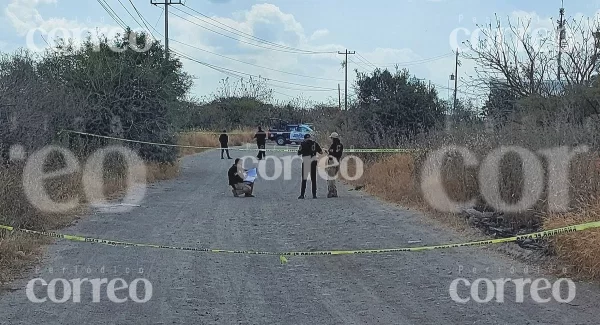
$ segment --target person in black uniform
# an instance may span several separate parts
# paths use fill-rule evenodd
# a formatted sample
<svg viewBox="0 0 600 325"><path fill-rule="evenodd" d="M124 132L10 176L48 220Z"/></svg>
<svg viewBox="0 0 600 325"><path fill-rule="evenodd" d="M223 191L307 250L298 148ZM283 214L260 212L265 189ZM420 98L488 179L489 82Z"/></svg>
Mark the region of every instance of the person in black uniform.
<svg viewBox="0 0 600 325"><path fill-rule="evenodd" d="M223 133L220 135L219 140L221 147L221 159L225 159L223 155L225 151L227 154L228 159L232 159L230 156L228 149L228 135L226 134L226 130L223 130Z"/></svg>
<svg viewBox="0 0 600 325"><path fill-rule="evenodd" d="M338 175L340 168L340 163L343 152L343 145L340 140L338 132L333 132L330 136L332 143L328 151L329 157L328 162L329 166L327 170L329 178L327 182L328 184L328 191L327 198L333 198L338 197L336 183L336 179Z"/></svg>
<svg viewBox="0 0 600 325"><path fill-rule="evenodd" d="M310 169L310 173L311 181L313 198L317 198L316 194L317 192L317 188L316 184L317 178L317 164L316 153L323 154L323 151L319 144L311 139L310 134L306 134L302 143L298 151L298 155L302 157L302 173L301 194L297 199L304 199L305 197L306 185L309 171Z"/></svg>
<svg viewBox="0 0 600 325"><path fill-rule="evenodd" d="M262 160L266 155L266 147L265 149L266 143L266 138L267 136L260 126L258 128L258 132L256 133L254 137L256 140L259 151L258 156L257 155L258 160Z"/></svg>
<svg viewBox="0 0 600 325"><path fill-rule="evenodd" d="M232 188L232 192L235 197L239 197L239 195L244 194L245 197L254 197L253 192L253 184L249 184L244 181L244 173L245 171L241 165L241 159L237 157L234 163L228 171L228 180L229 184Z"/></svg>

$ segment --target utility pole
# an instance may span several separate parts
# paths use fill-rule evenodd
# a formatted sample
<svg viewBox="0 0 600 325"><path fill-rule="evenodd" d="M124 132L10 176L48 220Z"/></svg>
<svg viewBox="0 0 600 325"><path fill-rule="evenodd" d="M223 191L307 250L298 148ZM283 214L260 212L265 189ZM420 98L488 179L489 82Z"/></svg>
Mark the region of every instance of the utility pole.
<svg viewBox="0 0 600 325"><path fill-rule="evenodd" d="M566 35L564 27L564 1L565 0L561 1L561 7L559 10L560 15L560 19L558 21L558 45L557 72L557 80L560 81L561 79L561 62L562 50L565 45L564 43L566 36L565 38Z"/></svg>
<svg viewBox="0 0 600 325"><path fill-rule="evenodd" d="M338 50L338 54L344 54L345 56L345 102L345 110L349 109L348 108L347 104L348 94L348 54L354 55L357 52L353 51L349 52L346 48L345 52L339 52Z"/></svg>
<svg viewBox="0 0 600 325"><path fill-rule="evenodd" d="M165 25L164 29L165 39L165 59L168 60L169 58L169 36L168 29L169 31L168 24L169 24L168 19L168 9L169 5L182 5L183 3L179 0L162 0L165 2L158 2L155 0L150 0L151 5L164 5L164 17Z"/></svg>
<svg viewBox="0 0 600 325"><path fill-rule="evenodd" d="M339 82L338 85L338 107L341 111L341 88Z"/></svg>
<svg viewBox="0 0 600 325"><path fill-rule="evenodd" d="M459 50L457 47L455 63L454 83L454 87L453 104L453 113L454 113L456 108L457 102L457 91L458 75L459 55Z"/></svg>

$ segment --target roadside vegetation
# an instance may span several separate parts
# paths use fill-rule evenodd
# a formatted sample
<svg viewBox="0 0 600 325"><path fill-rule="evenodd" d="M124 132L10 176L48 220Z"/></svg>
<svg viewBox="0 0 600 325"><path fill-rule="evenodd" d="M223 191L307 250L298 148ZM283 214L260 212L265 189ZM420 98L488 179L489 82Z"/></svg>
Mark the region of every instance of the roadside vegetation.
<svg viewBox="0 0 600 325"><path fill-rule="evenodd" d="M531 209L518 213L502 213L494 210L481 194L478 183L490 180L478 177L479 167L467 167L459 156L445 157L441 187L456 201L477 200L471 208L480 213L489 213L485 219L475 222L472 213L443 214L450 223L480 227L488 236L503 237L578 223L600 220L600 160L598 151L600 123L600 83L596 82L600 66L600 35L595 26L578 24L577 42L564 50L560 83L555 82L556 55L538 49L532 40L517 33L501 47L486 47L470 44L471 50L461 60L472 60L480 67L476 76L461 80L457 101L448 101L439 94L448 90L418 79L407 70L376 70L370 73L356 72L355 94L347 111L340 110L337 103L316 103L300 98L283 102L274 100L273 91L260 79L239 80L223 79L218 91L209 98L190 98L191 76L184 72L181 61L174 55L166 62L162 44L153 43L148 52L112 51L110 47L126 48L131 31L126 31L121 39L91 40L79 47L66 43L42 54L23 52L1 55L0 60L0 224L39 230L53 230L69 224L89 206L82 189L81 172L46 180L45 187L55 201L79 198L82 204L68 213L50 214L41 212L30 204L24 193L22 171L26 160L11 159L18 144L29 154L48 145L59 145L72 151L82 163L97 149L115 144L128 146L143 158L149 182L175 177L179 170L178 158L204 150L120 142L60 131L71 130L99 135L184 146L218 147L218 132L229 131L231 147L250 142L257 126L268 127L270 118L313 123L324 146L329 143L328 134L334 131L339 133L346 148L418 148L419 152L396 154L360 154L366 165L364 176L352 184L386 200L439 215L423 197L421 175L427 154L445 146L463 146L476 153L480 161L494 149L508 145L524 147L533 152L563 146L588 145L589 151L576 156L570 167L570 210L565 213L549 213L547 200L549 167L545 160L544 194ZM590 230L539 241L533 247L573 265L576 274L599 279L600 230ZM10 280L37 258L46 239L0 231L0 283ZM523 166L517 156L507 155L501 162L501 197L508 203L518 202L523 194ZM104 172L105 194L117 198L126 185L125 166L118 156L108 156ZM47 170L58 170L64 167L64 157L58 155L47 162ZM151 41L141 34L134 36L142 48ZM497 25L491 25L484 36L493 41ZM486 99L483 103L467 100L473 96Z"/></svg>

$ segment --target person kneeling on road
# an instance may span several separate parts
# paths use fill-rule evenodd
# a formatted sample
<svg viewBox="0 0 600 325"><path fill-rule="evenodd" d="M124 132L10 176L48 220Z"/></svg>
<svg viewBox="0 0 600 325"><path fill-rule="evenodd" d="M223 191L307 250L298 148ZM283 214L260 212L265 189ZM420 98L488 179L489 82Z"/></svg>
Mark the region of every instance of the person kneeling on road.
<svg viewBox="0 0 600 325"><path fill-rule="evenodd" d="M254 197L253 193L253 184L249 184L244 181L244 171L245 171L241 165L241 158L236 158L234 163L228 171L229 184L232 188L232 192L235 197L239 197L239 195L243 194L247 197Z"/></svg>

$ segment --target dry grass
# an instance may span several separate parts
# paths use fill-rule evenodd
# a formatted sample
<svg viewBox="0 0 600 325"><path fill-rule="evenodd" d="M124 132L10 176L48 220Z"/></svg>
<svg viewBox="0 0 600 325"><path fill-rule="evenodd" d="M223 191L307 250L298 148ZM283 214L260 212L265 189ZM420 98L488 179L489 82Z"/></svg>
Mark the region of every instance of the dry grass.
<svg viewBox="0 0 600 325"><path fill-rule="evenodd" d="M562 260L572 265L571 271L575 276L593 279L600 279L600 229L591 229L586 231L564 234L549 239L558 257ZM567 214L549 214L544 219L544 229L551 229L595 221L600 221L600 203L596 203L587 205Z"/></svg>
<svg viewBox="0 0 600 325"><path fill-rule="evenodd" d="M183 132L179 134L178 144L185 146L205 147L214 148L219 148L220 144L218 140L219 136L218 132L202 130ZM253 141L254 131L247 129L243 129L239 130L234 130L229 132L229 146L239 146ZM180 156L195 154L209 149L184 148L180 148Z"/></svg>
<svg viewBox="0 0 600 325"><path fill-rule="evenodd" d="M51 242L49 238L34 237L30 235L17 233L13 234L7 234L0 231L0 293L2 290L2 285L12 280L23 270L37 261L42 251L42 246Z"/></svg>
<svg viewBox="0 0 600 325"><path fill-rule="evenodd" d="M410 154L398 154L386 157L368 166L364 171L363 177L358 181L359 185L363 185L368 192L389 201L395 202L412 207L422 207L422 201L417 189L418 184L415 184L415 158Z"/></svg>
<svg viewBox="0 0 600 325"><path fill-rule="evenodd" d="M30 203L23 190L21 172L23 166L14 166L10 168L0 168L0 224L45 231L49 231L63 227L71 223L88 205L99 199L86 197L84 193L81 172L48 180L45 185L47 192L54 201L63 202L78 198L80 203L77 207L65 213L46 213L42 212ZM26 267L34 263L41 253L43 245L49 243L51 239L18 233L10 233L0 229L0 284L7 282L15 278ZM179 164L164 164L148 163L145 167L145 180L141 179L142 168L138 166L133 168L133 182L153 182L172 178L177 176L179 172ZM105 170L102 186L104 197L110 200L122 197L129 181L122 171L114 170Z"/></svg>
<svg viewBox="0 0 600 325"><path fill-rule="evenodd" d="M549 214L548 189L551 185L548 176L548 164L546 160L540 160L545 171L542 197L531 208L520 213L504 213L505 225L518 229L523 227L548 229L592 221L600 220L600 205L596 198L600 196L600 157L596 151L585 154L580 154L571 161L569 180L570 207L575 211L565 215ZM431 215L449 222L450 226L464 228L465 222L454 215L437 211L425 201L421 188L421 176L426 156L413 154L380 155L377 159L365 157L371 160L367 164L362 178L351 183L358 186L363 186L366 191L385 200L427 212ZM600 279L600 230L589 230L555 237L551 239L558 257L575 266L576 275ZM452 200L462 202L475 198L477 208L490 209L480 193L479 166L468 168L459 156L449 156L444 159L441 184L432 184L442 187ZM501 162L499 183L501 198L508 203L516 203L520 199L525 185L522 174L522 163L517 156L508 154ZM473 136L470 140L466 135L464 139L451 139L451 141L463 140L467 147L476 153L480 162L495 147L489 142L484 142L482 137ZM534 146L529 147L523 143L519 144L533 152L541 148ZM484 174L481 183L490 182L489 174ZM437 146L430 144L429 149L441 148L441 143Z"/></svg>

